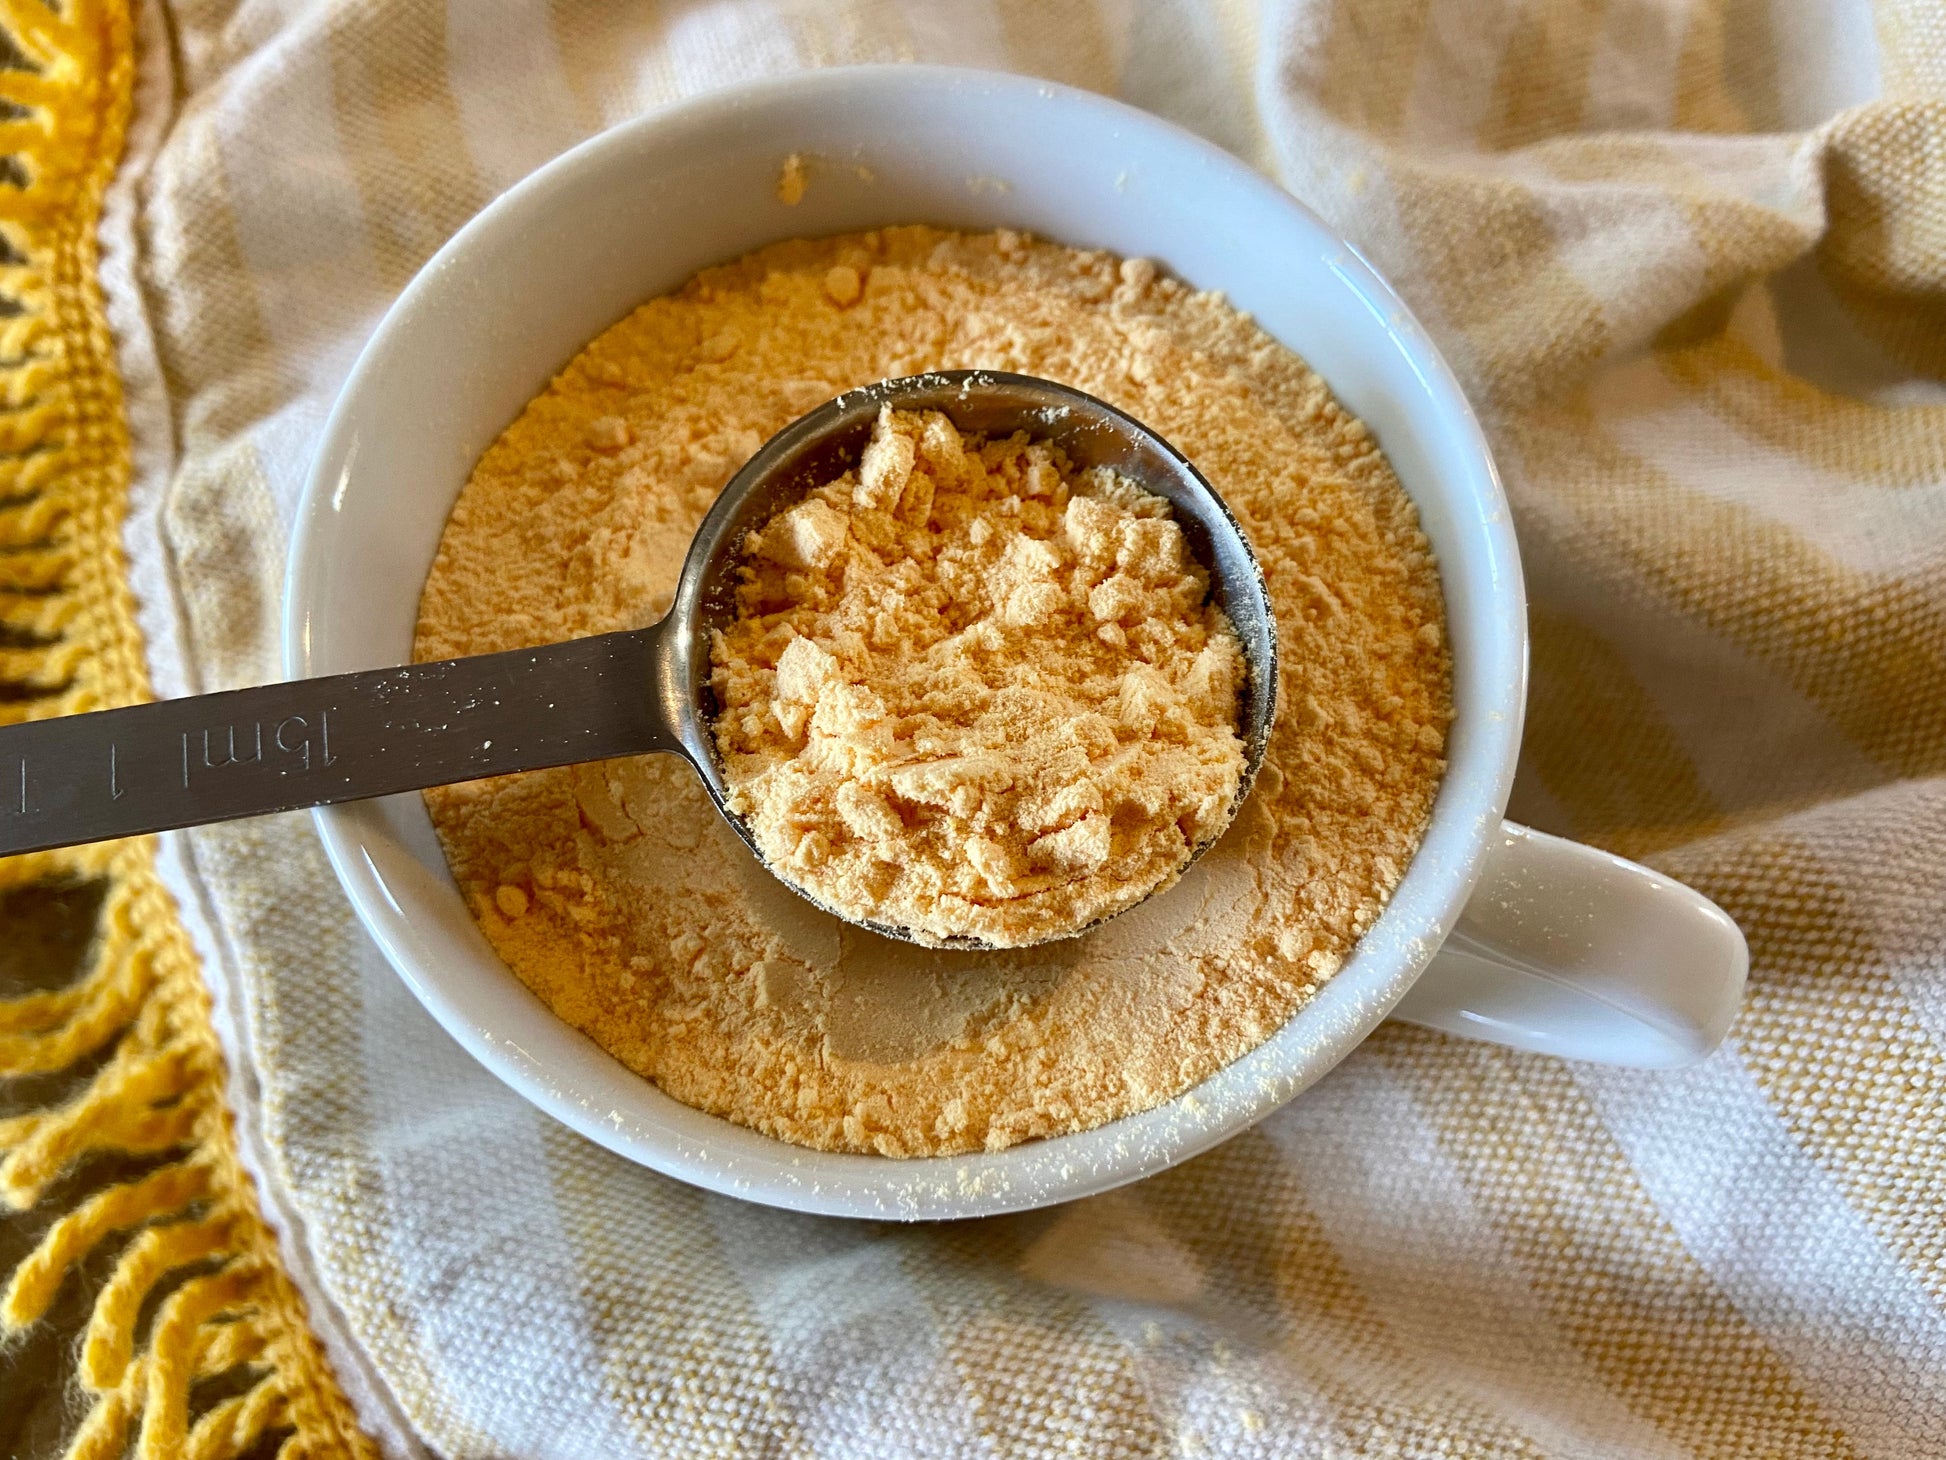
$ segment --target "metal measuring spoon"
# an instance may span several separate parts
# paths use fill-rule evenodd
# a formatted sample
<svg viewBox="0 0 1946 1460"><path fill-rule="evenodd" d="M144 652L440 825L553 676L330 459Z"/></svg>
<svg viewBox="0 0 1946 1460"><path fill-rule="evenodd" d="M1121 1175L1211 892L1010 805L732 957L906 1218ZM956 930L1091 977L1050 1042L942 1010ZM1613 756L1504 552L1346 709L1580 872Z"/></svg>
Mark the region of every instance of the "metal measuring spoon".
<svg viewBox="0 0 1946 1460"><path fill-rule="evenodd" d="M657 752L680 754L697 770L719 812L755 852L753 834L725 803L729 793L709 728L716 702L709 683L711 631L734 621L739 551L748 531L857 464L881 408L943 411L962 432L993 437L1022 432L1060 446L1076 467L1107 466L1170 502L1192 551L1209 573L1212 596L1238 632L1247 664L1239 726L1247 757L1231 813L1246 798L1263 758L1275 707L1277 652L1274 620L1260 568L1227 506L1182 455L1134 418L1078 390L1026 375L960 369L892 380L844 393L776 434L734 476L708 512L689 548L670 612L656 625L540 647L351 673L0 727L0 856L385 795L544 767ZM902 927L862 922L876 933L912 940Z"/></svg>

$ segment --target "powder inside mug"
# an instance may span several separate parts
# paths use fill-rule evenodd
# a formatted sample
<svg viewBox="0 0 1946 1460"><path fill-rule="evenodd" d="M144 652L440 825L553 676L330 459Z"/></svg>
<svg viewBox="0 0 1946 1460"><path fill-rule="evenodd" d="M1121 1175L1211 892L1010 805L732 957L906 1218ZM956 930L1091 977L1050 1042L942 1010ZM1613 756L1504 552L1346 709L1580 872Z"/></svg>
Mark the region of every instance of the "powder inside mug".
<svg viewBox="0 0 1946 1460"><path fill-rule="evenodd" d="M1383 908L1420 841L1441 775L1451 700L1439 581L1415 512L1374 441L1306 366L1218 295L1196 292L1143 261L1053 245L1005 231L980 236L905 228L769 247L648 303L589 344L486 452L456 504L426 586L416 650L422 659L521 647L653 622L668 606L689 538L730 475L771 434L834 394L887 378L952 367L1019 371L1076 386L1144 420L1192 460L1237 515L1263 567L1279 623L1278 719L1255 788L1228 833L1173 886L1084 936L996 954L930 950L874 936L821 913L776 881L721 819L688 764L666 755L533 772L426 793L457 882L495 949L552 1010L675 1098L781 1138L824 1149L919 1155L992 1148L1097 1125L1181 1094L1273 1033L1330 977Z"/></svg>
<svg viewBox="0 0 1946 1460"><path fill-rule="evenodd" d="M1195 850L1228 823L1245 764L1237 722L1243 651L1166 501L1108 469L1075 470L1060 451L1021 434L997 442L965 437L942 412L899 412L883 408L858 466L771 518L742 542L737 618L714 641L715 739L736 811L773 867L839 915L905 930L925 944L966 937L994 947L1017 947L1072 933L1124 910L1175 880Z"/></svg>

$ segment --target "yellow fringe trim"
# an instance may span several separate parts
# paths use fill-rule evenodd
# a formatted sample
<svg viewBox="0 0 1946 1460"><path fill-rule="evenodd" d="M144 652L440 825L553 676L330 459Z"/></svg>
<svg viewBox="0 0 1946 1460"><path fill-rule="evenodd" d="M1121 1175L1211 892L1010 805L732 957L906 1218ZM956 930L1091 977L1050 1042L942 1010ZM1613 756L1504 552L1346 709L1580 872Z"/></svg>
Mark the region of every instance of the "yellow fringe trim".
<svg viewBox="0 0 1946 1460"><path fill-rule="evenodd" d="M283 1456L375 1456L328 1367L239 1162L222 1096L223 1066L191 947L155 868L153 843L144 839L0 861L0 893L35 884L99 883L106 888L88 971L71 987L0 1003L0 1079L51 1074L102 1059L85 1088L61 1105L0 1120L0 1202L19 1212L37 1206L58 1179L89 1155L151 1156L159 1163L142 1177L87 1194L52 1222L0 1293L0 1343L41 1321L83 1260L106 1243L125 1243L97 1297L80 1346L78 1382L86 1400L69 1456L213 1460L246 1452L283 1433ZM0 723L96 709L150 697L119 541L131 467L121 390L96 278L95 227L122 148L134 80L133 26L126 5L102 0L0 0L0 18L28 68L0 70L0 148L19 165L24 186L0 185L0 296L14 311L0 319L0 629ZM226 1376L230 1397L197 1407L193 1387ZM164 1290L143 1338L139 1317Z"/></svg>

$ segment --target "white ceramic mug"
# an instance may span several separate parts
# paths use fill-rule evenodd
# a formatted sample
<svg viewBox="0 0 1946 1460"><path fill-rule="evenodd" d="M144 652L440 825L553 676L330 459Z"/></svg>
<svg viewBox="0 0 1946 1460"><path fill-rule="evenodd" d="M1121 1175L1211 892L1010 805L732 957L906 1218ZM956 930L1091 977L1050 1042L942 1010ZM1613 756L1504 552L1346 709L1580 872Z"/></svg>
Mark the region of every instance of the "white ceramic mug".
<svg viewBox="0 0 1946 1460"><path fill-rule="evenodd" d="M498 959L462 903L417 795L316 811L319 833L359 917L424 1005L482 1064L545 1110L622 1155L708 1188L809 1211L877 1217L958 1217L1027 1208L1096 1192L1172 1165L1258 1120L1327 1071L1388 1014L1460 1034L1573 1058L1672 1068L1704 1057L1722 1038L1740 996L1748 955L1735 925L1704 897L1641 866L1503 822L1523 720L1527 650L1523 584L1508 510L1480 428L1446 365L1403 303L1346 242L1292 198L1227 154L1162 121L1099 97L1020 77L925 67L808 72L717 93L621 126L560 157L487 208L448 244L399 298L354 368L326 431L301 511L286 593L286 665L293 677L372 667L409 660L420 590L451 505L478 456L560 366L609 323L700 269L778 239L918 221L983 229L1001 225L1158 261L1198 287L1220 289L1322 374L1342 402L1372 428L1418 508L1441 565L1456 678L1448 768L1425 839L1389 905L1340 972L1268 1041L1176 1100L1094 1130L975 1155L902 1161L795 1148L676 1103L555 1018ZM808 191L794 208L776 195L781 164L794 152L809 158Z"/></svg>

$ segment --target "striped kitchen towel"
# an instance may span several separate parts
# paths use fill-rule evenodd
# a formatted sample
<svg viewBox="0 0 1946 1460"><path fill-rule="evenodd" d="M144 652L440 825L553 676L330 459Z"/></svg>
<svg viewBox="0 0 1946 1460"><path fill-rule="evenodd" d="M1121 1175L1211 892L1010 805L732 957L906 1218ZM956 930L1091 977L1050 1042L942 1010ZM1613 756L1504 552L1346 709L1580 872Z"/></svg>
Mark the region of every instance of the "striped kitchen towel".
<svg viewBox="0 0 1946 1460"><path fill-rule="evenodd" d="M1263 0L745 1L618 6L591 0L186 0L146 16L127 209L110 215L108 282L137 465L125 538L155 685L170 694L276 679L278 594L293 510L323 418L356 351L413 270L501 188L604 124L742 77L835 62L911 59L1021 69L1164 113L1250 159L1352 236L1404 292L1467 383L1505 472L1533 592L1533 699L1514 816L1648 861L1708 892L1743 925L1754 954L1748 1006L1717 1056L1676 1075L1577 1066L1390 1026L1278 1116L1182 1168L1066 1209L914 1229L789 1215L706 1194L626 1164L526 1107L440 1034L357 929L303 815L190 832L164 864L214 987L241 1143L336 1373L387 1448L462 1456L1185 1456L1933 1457L1946 1453L1946 115L1946 18L1926 0Z"/></svg>

